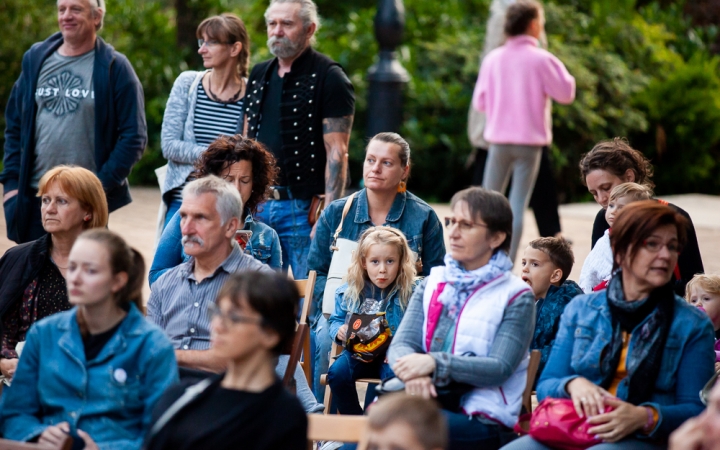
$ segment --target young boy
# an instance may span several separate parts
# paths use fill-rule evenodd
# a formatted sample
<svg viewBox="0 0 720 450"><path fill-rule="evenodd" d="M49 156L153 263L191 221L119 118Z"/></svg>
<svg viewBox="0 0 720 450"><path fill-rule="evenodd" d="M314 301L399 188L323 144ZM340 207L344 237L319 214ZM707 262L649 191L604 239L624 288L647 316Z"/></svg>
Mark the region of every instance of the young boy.
<svg viewBox="0 0 720 450"><path fill-rule="evenodd" d="M579 280L579 287L587 294L604 289L612 274L613 264L613 257L609 237L610 229L608 229L598 241L584 262ZM608 206L605 213L606 222L612 227L615 218L622 208L633 202L652 199L653 193L649 187L635 183L629 182L618 185L611 190Z"/></svg>
<svg viewBox="0 0 720 450"><path fill-rule="evenodd" d="M403 393L385 395L369 409L368 450L443 450L447 448L448 435L446 421L437 405L434 401L407 395Z"/></svg>
<svg viewBox="0 0 720 450"><path fill-rule="evenodd" d="M574 256L572 250L566 240L560 238L546 237L531 241L525 251L522 261L522 273L521 277L531 288L536 299L536 320L534 336L531 345L531 349L541 350L541 360L538 371L539 376L548 359L558 330L560 318L565 306L576 296L582 294L580 287L573 281L567 279L574 263Z"/></svg>

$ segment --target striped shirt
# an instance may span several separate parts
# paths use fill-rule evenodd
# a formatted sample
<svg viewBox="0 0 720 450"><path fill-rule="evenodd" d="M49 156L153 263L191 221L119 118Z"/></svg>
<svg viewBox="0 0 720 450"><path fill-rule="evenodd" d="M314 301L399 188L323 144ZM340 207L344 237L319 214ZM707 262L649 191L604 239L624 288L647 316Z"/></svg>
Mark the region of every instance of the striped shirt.
<svg viewBox="0 0 720 450"><path fill-rule="evenodd" d="M206 93L201 82L198 84L194 123L193 126L197 145L207 146L221 135L234 135L238 123L239 117L243 110L243 100L241 99L234 103L222 103L211 100Z"/></svg>
<svg viewBox="0 0 720 450"><path fill-rule="evenodd" d="M147 306L147 319L164 330L176 349L189 350L206 350L210 348L210 319L207 306L215 302L218 293L230 274L243 271L263 271L275 273L272 269L256 260L251 256L244 254L233 239L233 250L213 274L197 282L194 275L194 258L171 269L161 276L152 286L152 291Z"/></svg>

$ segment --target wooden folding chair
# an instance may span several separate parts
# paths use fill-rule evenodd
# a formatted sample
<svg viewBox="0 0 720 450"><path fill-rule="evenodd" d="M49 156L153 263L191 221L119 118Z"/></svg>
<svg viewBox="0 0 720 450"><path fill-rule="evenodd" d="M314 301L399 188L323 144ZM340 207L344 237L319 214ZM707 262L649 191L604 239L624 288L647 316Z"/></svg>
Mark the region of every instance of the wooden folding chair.
<svg viewBox="0 0 720 450"><path fill-rule="evenodd" d="M308 278L304 280L295 280L296 285L300 294L300 298L304 298L303 304L298 324L290 353L290 357L288 363L283 379L284 386L294 392L295 385L294 380L294 374L298 363L300 363L302 368L309 383L312 384L312 363L309 359L310 351L310 339L309 326L307 322L307 318L312 297L316 278L316 271L309 271ZM299 361L304 354L305 359L304 363Z"/></svg>
<svg viewBox="0 0 720 450"><path fill-rule="evenodd" d="M327 383L327 374L323 374L320 378L321 385L328 386L325 391L325 395L323 403L325 407L325 414L329 413L332 400L332 393ZM330 354L330 366L332 364L338 355L342 352L343 348L339 345L333 341ZM359 383L376 384L380 384L382 380L375 378L361 378L356 380L356 386L358 382Z"/></svg>
<svg viewBox="0 0 720 450"><path fill-rule="evenodd" d="M368 418L365 416L308 414L308 431L307 435L308 443L308 450L313 449L313 441L336 441L350 443L358 443L357 450L366 450L368 445L367 438Z"/></svg>
<svg viewBox="0 0 720 450"><path fill-rule="evenodd" d="M57 446L47 445L36 443L18 442L4 439L0 439L0 450L70 450L73 441L70 436L66 436Z"/></svg>
<svg viewBox="0 0 720 450"><path fill-rule="evenodd" d="M522 405L527 413L532 413L532 398L533 388L537 374L541 358L541 352L538 350L532 350L530 354L530 358L527 373L527 380L525 389L522 398Z"/></svg>

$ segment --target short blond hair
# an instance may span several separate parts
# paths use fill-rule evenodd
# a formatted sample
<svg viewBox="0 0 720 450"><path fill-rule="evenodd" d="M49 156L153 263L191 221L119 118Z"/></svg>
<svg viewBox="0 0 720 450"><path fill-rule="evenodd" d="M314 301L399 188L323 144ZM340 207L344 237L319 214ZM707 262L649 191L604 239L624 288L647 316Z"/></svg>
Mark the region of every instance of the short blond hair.
<svg viewBox="0 0 720 450"><path fill-rule="evenodd" d="M393 393L383 397L369 408L369 430L382 430L395 423L400 422L407 424L413 431L418 441L425 450L446 449L448 444L448 434L447 423L436 402L432 400L408 395L404 393Z"/></svg>
<svg viewBox="0 0 720 450"><path fill-rule="evenodd" d="M720 295L720 275L710 274L696 274L686 285L685 298L686 302L690 302L691 293L694 288L699 287L701 288L710 294L715 295Z"/></svg>
<svg viewBox="0 0 720 450"><path fill-rule="evenodd" d="M78 200L82 207L90 211L91 219L83 224L86 229L107 227L109 211L106 196L102 184L96 175L89 170L78 166L64 165L59 165L47 171L39 181L37 197L45 195L53 183L58 183L60 188L69 196Z"/></svg>
<svg viewBox="0 0 720 450"><path fill-rule="evenodd" d="M609 198L611 201L623 197L630 197L634 201L651 200L654 194L652 190L649 186L632 182L626 182L614 187L611 192Z"/></svg>

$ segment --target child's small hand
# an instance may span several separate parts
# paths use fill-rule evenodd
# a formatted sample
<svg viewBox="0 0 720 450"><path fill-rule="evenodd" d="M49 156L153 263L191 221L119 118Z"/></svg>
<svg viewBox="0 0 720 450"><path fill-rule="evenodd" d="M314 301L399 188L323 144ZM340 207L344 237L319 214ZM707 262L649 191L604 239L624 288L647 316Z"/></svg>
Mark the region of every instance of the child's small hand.
<svg viewBox="0 0 720 450"><path fill-rule="evenodd" d="M720 371L720 362L715 362L715 372L716 372Z"/></svg>
<svg viewBox="0 0 720 450"><path fill-rule="evenodd" d="M343 324L339 329L337 333L336 338L338 341L344 342L346 339L347 334L348 326L347 324Z"/></svg>

